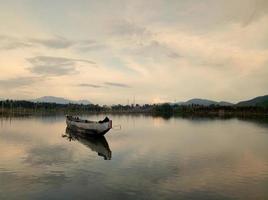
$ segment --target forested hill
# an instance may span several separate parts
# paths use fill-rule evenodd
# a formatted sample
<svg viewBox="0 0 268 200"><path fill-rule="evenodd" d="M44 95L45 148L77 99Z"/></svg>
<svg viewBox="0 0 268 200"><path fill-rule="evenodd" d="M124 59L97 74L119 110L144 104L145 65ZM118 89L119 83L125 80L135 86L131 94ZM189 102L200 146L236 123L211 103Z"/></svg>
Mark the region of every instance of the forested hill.
<svg viewBox="0 0 268 200"><path fill-rule="evenodd" d="M242 101L236 104L236 105L241 107L242 105L242 107L249 106L265 107L268 107L268 95L264 95L266 96L260 96L246 101Z"/></svg>

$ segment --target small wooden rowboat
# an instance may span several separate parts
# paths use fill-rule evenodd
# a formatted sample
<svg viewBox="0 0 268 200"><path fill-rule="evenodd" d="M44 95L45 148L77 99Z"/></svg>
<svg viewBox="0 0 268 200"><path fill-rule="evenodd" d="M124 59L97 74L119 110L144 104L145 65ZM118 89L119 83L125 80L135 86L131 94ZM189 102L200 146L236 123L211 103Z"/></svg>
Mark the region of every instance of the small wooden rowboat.
<svg viewBox="0 0 268 200"><path fill-rule="evenodd" d="M103 135L109 131L112 127L112 120L111 120L107 117L105 117L105 119L101 121L95 122L97 121L92 121L81 119L77 117L70 116L66 116L66 121L67 127L73 130L87 133L91 135Z"/></svg>

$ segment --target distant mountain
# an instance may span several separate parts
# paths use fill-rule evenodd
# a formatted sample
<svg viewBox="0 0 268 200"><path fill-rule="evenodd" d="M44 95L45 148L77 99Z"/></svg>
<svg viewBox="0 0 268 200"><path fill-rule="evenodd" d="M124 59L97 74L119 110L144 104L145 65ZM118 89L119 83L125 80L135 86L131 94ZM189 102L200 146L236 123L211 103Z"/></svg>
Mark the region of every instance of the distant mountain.
<svg viewBox="0 0 268 200"><path fill-rule="evenodd" d="M191 99L185 102L179 102L176 104L181 105L194 105L192 104L197 105L208 106L213 105L228 106L234 105L233 104L228 102L222 101L219 102L211 100L205 99L193 98L195 99Z"/></svg>
<svg viewBox="0 0 268 200"><path fill-rule="evenodd" d="M66 99L61 97L48 96L45 96L35 99L30 100L30 101L35 102L53 103L63 104L67 104L71 103L76 104L82 104L86 105L89 104L93 104L90 101L86 100L78 100L78 101Z"/></svg>
<svg viewBox="0 0 268 200"><path fill-rule="evenodd" d="M199 105L208 106L213 104L217 104L217 102L215 101L205 99L201 99L195 98L196 99L191 99L183 103L183 105L193 105L191 104Z"/></svg>
<svg viewBox="0 0 268 200"><path fill-rule="evenodd" d="M220 103L219 101L217 105L224 106L233 106L235 104L228 102L224 101L220 101Z"/></svg>
<svg viewBox="0 0 268 200"><path fill-rule="evenodd" d="M242 101L236 104L238 106L263 106L268 107L268 95L264 95L266 96L260 96L246 101Z"/></svg>

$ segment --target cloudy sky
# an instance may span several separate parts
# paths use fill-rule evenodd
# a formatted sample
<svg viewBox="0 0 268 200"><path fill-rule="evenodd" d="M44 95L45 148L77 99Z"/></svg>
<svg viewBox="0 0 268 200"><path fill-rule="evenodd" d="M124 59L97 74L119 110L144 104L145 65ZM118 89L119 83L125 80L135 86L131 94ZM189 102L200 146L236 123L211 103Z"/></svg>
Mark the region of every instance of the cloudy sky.
<svg viewBox="0 0 268 200"><path fill-rule="evenodd" d="M94 103L108 104L132 102L134 96L137 103L144 103L181 101L196 97L235 102L268 93L268 0L146 0L108 0L104 1L84 0L4 0L0 0L0 98L28 99L48 95L65 97L71 99L87 99Z"/></svg>

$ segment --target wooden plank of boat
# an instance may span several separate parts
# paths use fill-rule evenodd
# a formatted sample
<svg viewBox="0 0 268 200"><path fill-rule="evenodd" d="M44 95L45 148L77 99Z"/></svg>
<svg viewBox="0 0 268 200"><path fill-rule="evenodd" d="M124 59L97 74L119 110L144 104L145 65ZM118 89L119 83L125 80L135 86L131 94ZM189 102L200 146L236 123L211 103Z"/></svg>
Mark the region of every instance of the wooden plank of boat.
<svg viewBox="0 0 268 200"><path fill-rule="evenodd" d="M68 128L78 131L83 132L94 135L103 135L109 131L112 127L112 120L110 120L107 116L104 120L96 122L97 121L92 121L81 119L77 117L70 116L66 116L66 123Z"/></svg>

